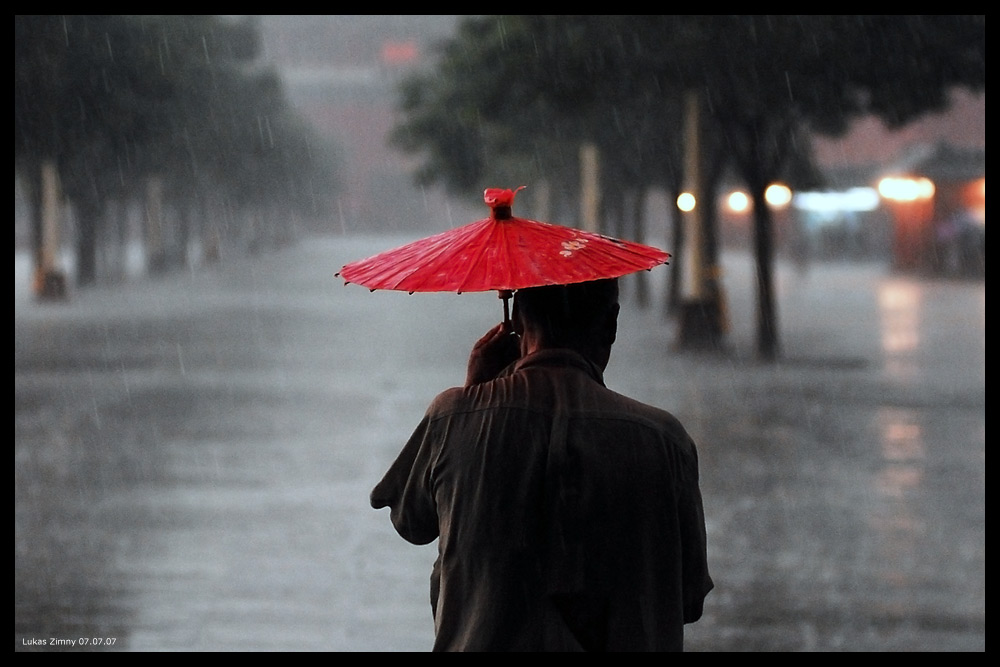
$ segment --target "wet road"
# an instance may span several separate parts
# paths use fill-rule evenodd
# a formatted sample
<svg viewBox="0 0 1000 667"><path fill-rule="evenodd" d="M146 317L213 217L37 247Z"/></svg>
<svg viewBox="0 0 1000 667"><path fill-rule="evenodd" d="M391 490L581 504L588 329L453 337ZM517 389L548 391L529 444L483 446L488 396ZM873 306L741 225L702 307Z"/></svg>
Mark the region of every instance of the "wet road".
<svg viewBox="0 0 1000 667"><path fill-rule="evenodd" d="M367 495L439 389L461 383L468 346L503 314L494 295L405 295L341 285L332 273L344 263L386 248L399 239L330 238L311 241L275 254L120 288L78 293L65 305L34 304L15 268L15 650L212 651L425 651L433 640L427 588L434 547L409 546L393 533L386 514L369 509ZM689 651L985 651L985 284L895 278L879 265L815 265L803 274L783 265L777 274L784 361L766 366L753 361L753 279L748 258L734 254L724 262L732 328L724 354L680 354L672 350L673 329L658 309L637 309L627 282L619 338L607 376L609 386L677 413L699 442L715 591L708 597L704 620L687 628ZM648 274L657 293L669 267Z"/></svg>

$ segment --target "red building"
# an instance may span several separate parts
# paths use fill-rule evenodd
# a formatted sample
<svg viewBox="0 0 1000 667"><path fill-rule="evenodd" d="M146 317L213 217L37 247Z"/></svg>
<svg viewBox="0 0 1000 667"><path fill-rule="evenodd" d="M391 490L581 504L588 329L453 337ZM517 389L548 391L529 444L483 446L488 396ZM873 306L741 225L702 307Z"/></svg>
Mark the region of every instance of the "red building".
<svg viewBox="0 0 1000 667"><path fill-rule="evenodd" d="M960 149L943 142L931 145L917 145L907 151L889 167L879 183L879 190L892 215L893 235L893 264L896 269L947 275L985 276L985 149Z"/></svg>

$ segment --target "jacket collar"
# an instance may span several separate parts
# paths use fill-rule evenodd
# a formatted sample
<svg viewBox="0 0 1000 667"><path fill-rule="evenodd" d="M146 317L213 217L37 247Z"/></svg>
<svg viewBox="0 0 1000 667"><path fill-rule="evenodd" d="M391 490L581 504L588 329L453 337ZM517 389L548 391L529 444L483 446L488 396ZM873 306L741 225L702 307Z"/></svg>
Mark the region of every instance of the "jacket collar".
<svg viewBox="0 0 1000 667"><path fill-rule="evenodd" d="M582 371L604 387L603 371L595 364L576 351L569 349L559 348L542 350L533 353L519 359L505 369L499 376L507 376L527 368L540 367L548 367L575 368Z"/></svg>

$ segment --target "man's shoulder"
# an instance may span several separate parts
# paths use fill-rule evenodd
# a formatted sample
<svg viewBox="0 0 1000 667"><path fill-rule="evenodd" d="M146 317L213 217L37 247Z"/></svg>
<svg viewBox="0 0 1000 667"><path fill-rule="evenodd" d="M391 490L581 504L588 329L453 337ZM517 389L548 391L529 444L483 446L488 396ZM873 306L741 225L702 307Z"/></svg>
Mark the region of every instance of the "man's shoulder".
<svg viewBox="0 0 1000 667"><path fill-rule="evenodd" d="M438 408L450 406L462 402L468 395L467 388L456 386L444 390L438 393L430 403L431 408Z"/></svg>
<svg viewBox="0 0 1000 667"><path fill-rule="evenodd" d="M683 426L678 418L671 412L665 409L642 401L607 388L602 388L608 408L609 413L618 414L624 417L644 421L652 425L675 434L686 434Z"/></svg>
<svg viewBox="0 0 1000 667"><path fill-rule="evenodd" d="M475 409L491 406L497 399L489 392L484 392L485 387L477 385L472 387L465 387L457 386L446 389L437 394L428 406L427 413L430 418L467 412Z"/></svg>

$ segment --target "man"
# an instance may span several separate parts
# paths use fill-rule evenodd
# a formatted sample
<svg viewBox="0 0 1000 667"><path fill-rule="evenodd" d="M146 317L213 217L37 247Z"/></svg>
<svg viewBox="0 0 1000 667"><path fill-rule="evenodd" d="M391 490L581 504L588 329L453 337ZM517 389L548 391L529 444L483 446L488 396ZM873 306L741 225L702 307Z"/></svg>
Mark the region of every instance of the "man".
<svg viewBox="0 0 1000 667"><path fill-rule="evenodd" d="M373 508L389 507L394 528L408 541L422 545L439 538L439 555L430 580L436 651L638 651L683 650L683 625L700 619L704 599L713 585L707 569L705 528L695 444L671 414L608 390L602 379L616 335L619 308L617 280L519 290L514 297L512 325L499 324L477 341L470 358L466 386L438 394L414 434L371 495Z"/></svg>

